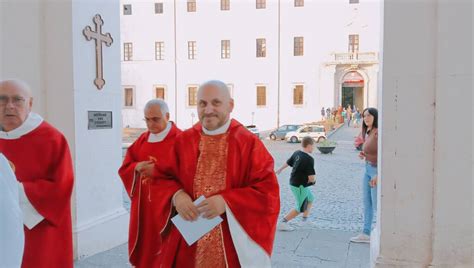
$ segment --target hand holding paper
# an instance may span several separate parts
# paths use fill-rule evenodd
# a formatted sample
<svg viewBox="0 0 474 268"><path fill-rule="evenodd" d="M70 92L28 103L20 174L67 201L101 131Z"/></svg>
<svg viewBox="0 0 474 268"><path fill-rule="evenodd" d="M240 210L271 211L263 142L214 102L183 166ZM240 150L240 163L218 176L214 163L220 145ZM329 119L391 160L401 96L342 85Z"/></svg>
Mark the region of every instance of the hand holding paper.
<svg viewBox="0 0 474 268"><path fill-rule="evenodd" d="M184 220L191 221L196 221L199 216L199 212L197 208L195 202L194 204L191 198L185 191L181 190L177 192L173 198L173 203L177 211L181 216Z"/></svg>
<svg viewBox="0 0 474 268"><path fill-rule="evenodd" d="M201 202L197 207L200 213L203 217L207 219L211 219L221 215L225 212L226 208L225 205L226 205L225 201L221 195L216 195L211 197L210 197Z"/></svg>
<svg viewBox="0 0 474 268"><path fill-rule="evenodd" d="M215 217L211 219L207 219L202 216L204 215L199 216L196 221L187 221L180 216L181 215L177 215L171 219L171 220L177 228L184 238L188 245L191 245L223 221L221 217ZM205 200L206 200L204 196L200 196L200 197L192 203L198 206Z"/></svg>

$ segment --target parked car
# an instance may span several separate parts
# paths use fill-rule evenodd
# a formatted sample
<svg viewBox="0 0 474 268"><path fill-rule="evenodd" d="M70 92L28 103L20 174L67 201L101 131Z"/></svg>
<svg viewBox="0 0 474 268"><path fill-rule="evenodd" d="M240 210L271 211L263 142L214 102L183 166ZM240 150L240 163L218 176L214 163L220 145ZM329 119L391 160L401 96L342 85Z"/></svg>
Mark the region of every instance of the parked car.
<svg viewBox="0 0 474 268"><path fill-rule="evenodd" d="M249 125L245 127L250 131L250 132L254 134L258 137L260 138L260 136L258 128L257 129L256 125Z"/></svg>
<svg viewBox="0 0 474 268"><path fill-rule="evenodd" d="M271 132L269 136L271 140L275 140L279 139L284 140L287 133L292 131L296 131L302 125L282 125L277 129Z"/></svg>
<svg viewBox="0 0 474 268"><path fill-rule="evenodd" d="M324 126L320 125L304 125L300 127L297 130L289 132L286 134L285 139L287 142L291 142L293 143L300 142L304 137L309 136L313 138L316 142L320 142L324 140L326 140L326 136Z"/></svg>

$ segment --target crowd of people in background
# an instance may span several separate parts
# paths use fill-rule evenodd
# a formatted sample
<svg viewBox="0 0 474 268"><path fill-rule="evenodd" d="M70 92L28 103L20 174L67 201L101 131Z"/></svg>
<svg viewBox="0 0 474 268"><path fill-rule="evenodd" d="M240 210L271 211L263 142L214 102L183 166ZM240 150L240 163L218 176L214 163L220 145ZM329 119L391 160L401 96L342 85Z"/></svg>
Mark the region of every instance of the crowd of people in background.
<svg viewBox="0 0 474 268"><path fill-rule="evenodd" d="M351 127L357 128L361 126L360 123L361 123L362 115L359 109L352 105L347 105L347 107L340 106L336 108L337 107L329 108L329 107L325 109L323 106L321 109L321 120L332 121L338 123L347 123L347 127L353 126Z"/></svg>

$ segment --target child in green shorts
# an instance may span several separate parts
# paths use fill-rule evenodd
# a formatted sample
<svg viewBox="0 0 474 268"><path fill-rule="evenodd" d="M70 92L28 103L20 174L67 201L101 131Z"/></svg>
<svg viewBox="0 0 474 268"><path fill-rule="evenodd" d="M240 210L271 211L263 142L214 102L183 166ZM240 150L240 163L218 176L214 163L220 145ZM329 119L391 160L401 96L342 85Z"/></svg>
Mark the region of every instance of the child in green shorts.
<svg viewBox="0 0 474 268"><path fill-rule="evenodd" d="M309 187L310 186L315 184L314 158L310 155L313 151L314 147L314 140L310 137L305 137L302 141L302 150L296 150L293 154L282 167L279 168L276 172L278 175L283 170L289 166L291 166L292 170L290 178L290 187L295 198L296 203L296 207L289 212L278 225L278 230L285 231L290 231L295 230L287 223L301 213L303 213L303 221L306 221L309 215L314 199L314 197Z"/></svg>

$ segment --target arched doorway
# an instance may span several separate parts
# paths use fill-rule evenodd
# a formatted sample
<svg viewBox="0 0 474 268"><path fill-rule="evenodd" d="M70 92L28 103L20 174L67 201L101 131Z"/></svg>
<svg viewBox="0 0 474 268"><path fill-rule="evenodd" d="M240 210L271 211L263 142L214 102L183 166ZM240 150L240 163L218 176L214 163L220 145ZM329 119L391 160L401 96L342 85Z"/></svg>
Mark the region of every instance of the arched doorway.
<svg viewBox="0 0 474 268"><path fill-rule="evenodd" d="M358 109L362 111L364 107L364 79L361 74L356 71L350 71L344 75L343 80L342 78L341 97L340 104L344 107L350 107Z"/></svg>

